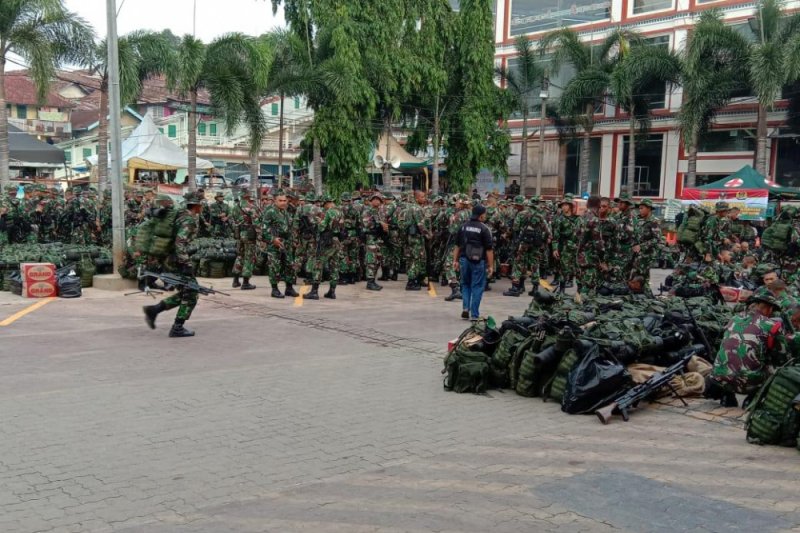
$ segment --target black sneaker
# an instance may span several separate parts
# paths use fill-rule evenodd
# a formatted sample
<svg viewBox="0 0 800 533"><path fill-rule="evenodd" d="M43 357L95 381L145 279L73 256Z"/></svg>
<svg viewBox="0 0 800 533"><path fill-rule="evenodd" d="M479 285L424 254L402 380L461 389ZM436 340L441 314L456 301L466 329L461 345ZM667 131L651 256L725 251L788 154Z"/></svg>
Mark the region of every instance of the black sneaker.
<svg viewBox="0 0 800 533"><path fill-rule="evenodd" d="M469 311L467 310L462 310L461 317L461 318L465 320L469 318Z"/></svg>

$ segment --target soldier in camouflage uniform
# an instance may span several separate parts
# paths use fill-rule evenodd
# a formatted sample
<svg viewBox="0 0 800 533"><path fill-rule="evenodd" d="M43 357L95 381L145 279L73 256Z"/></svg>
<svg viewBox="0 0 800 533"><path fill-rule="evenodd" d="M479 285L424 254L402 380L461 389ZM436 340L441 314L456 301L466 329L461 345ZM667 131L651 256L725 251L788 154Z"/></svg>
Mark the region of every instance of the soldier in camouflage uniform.
<svg viewBox="0 0 800 533"><path fill-rule="evenodd" d="M611 275L616 282L627 282L633 267L634 255L633 248L635 244L634 229L636 218L633 208L634 204L630 197L627 193L622 193L615 201L618 211L610 216L616 224L615 249L610 261Z"/></svg>
<svg viewBox="0 0 800 533"><path fill-rule="evenodd" d="M428 259L426 251L426 240L431 239L431 231L425 208L426 200L424 192L417 190L405 204L400 222L400 230L406 237L405 256L408 278L406 290L415 291L421 290L423 277L427 274Z"/></svg>
<svg viewBox="0 0 800 533"><path fill-rule="evenodd" d="M249 190L244 190L241 194L239 205L233 210L232 218L234 222L234 230L237 241L237 255L232 272L233 276L233 288L241 287L241 290L252 290L257 287L250 282L257 259L258 244L262 239L262 228L260 223L261 215L258 208L255 204ZM243 281L238 280L241 276Z"/></svg>
<svg viewBox="0 0 800 533"><path fill-rule="evenodd" d="M736 405L736 400L733 394L752 394L758 390L771 372L772 367L781 366L785 361L788 354L782 321L771 317L780 310L780 304L769 294L761 293L753 296L754 303L747 313L733 317L726 327L723 338L714 363L712 374L706 382L706 397L721 399L726 406Z"/></svg>
<svg viewBox="0 0 800 533"><path fill-rule="evenodd" d="M623 274L619 268L615 268L614 262L619 253L619 248L620 228L616 220L612 215L612 203L609 198L601 197L601 204L598 215L600 222L600 229L605 245L605 255L608 261L608 269L601 273L601 284L606 283L615 283L619 280L623 280L627 281L627 273Z"/></svg>
<svg viewBox="0 0 800 533"><path fill-rule="evenodd" d="M341 242L346 234L344 216L331 197L327 194L322 197L324 214L319 226L319 237L318 250L315 261L314 275L312 279L312 291L306 297L318 300L318 287L322 280L323 272L327 269L330 279L329 290L324 294L325 298L336 299L336 288L339 282L342 247Z"/></svg>
<svg viewBox="0 0 800 533"><path fill-rule="evenodd" d="M395 198L391 192L384 195L384 208L389 228L384 244L385 256L380 281L397 281L401 260L403 253L403 246L401 233L398 223L398 211L402 210L402 202Z"/></svg>
<svg viewBox="0 0 800 533"><path fill-rule="evenodd" d="M629 278L637 275L643 278L645 292L650 293L650 269L655 266L664 239L659 222L652 214L653 205L651 199L643 199L639 205L639 216L634 219L634 239L635 244L632 248L633 258L631 272L626 276Z"/></svg>
<svg viewBox="0 0 800 533"><path fill-rule="evenodd" d="M452 259L454 251L457 245L457 236L460 230L461 226L471 218L471 201L465 194L458 194L455 199L455 209L448 221L447 232L448 230L448 244L444 259L445 274L451 289L451 294L445 297L445 301L462 300L460 288L460 277L454 266Z"/></svg>
<svg viewBox="0 0 800 533"><path fill-rule="evenodd" d="M524 281L527 276L531 277L532 289L529 293L532 297L538 288L541 273L540 271L546 254L552 240L552 235L550 227L536 200L532 198L527 208L523 207L516 215L512 228L517 246L514 255L512 274L512 287L503 293L506 296L519 297L524 291ZM521 197L517 197L514 204L518 204Z"/></svg>
<svg viewBox="0 0 800 533"><path fill-rule="evenodd" d="M342 243L342 265L340 275L342 284L352 284L361 279L360 256L361 222L361 212L364 207L360 204L354 204L351 194L347 193L341 194L342 211L345 223L345 237Z"/></svg>
<svg viewBox="0 0 800 533"><path fill-rule="evenodd" d="M601 221L599 217L601 202L599 197L593 196L587 200L587 209L581 219L578 235L577 249L578 283L579 292L583 294L594 294L598 287L602 284L602 280L609 269L605 245L601 229Z"/></svg>
<svg viewBox="0 0 800 533"><path fill-rule="evenodd" d="M568 194L557 204L562 213L555 217L553 228L554 250L553 255L558 262L559 292L564 293L568 282L574 279L576 274L577 248L578 231L580 227L580 219L575 213L575 207L573 195Z"/></svg>
<svg viewBox="0 0 800 533"><path fill-rule="evenodd" d="M177 217L174 224L174 236L173 253L166 261L165 270L175 272L184 276L189 283L196 283L189 249L197 234L197 220L202 209L202 199L197 192L190 192L185 195L186 208ZM198 301L198 292L182 286L175 293L155 305L144 307L145 320L150 329L155 329L155 322L157 317L161 312L178 307L176 317L169 333L169 337L177 338L194 336L194 332L185 328L184 324L190 317Z"/></svg>
<svg viewBox="0 0 800 533"><path fill-rule="evenodd" d="M700 240L703 246L703 251L705 255L705 261L710 263L717 257L721 248L726 245L730 244L730 221L727 216L729 205L727 202L721 201L716 203L715 208L715 215L707 217L703 224L700 233Z"/></svg>
<svg viewBox="0 0 800 533"><path fill-rule="evenodd" d="M224 239L229 238L230 232L230 208L224 201L224 194L221 192L217 192L214 197L214 203L208 204L207 211L207 217L211 238Z"/></svg>
<svg viewBox="0 0 800 533"><path fill-rule="evenodd" d="M272 290L271 297L276 298L284 298L278 287L279 281L285 281L285 296L294 297L299 295L293 288L296 278L294 267L294 244L292 240L292 218L288 211L288 199L284 191L278 191L275 195L273 205L264 210L262 216L262 234L266 242L267 267Z"/></svg>
<svg viewBox="0 0 800 533"><path fill-rule="evenodd" d="M370 194L369 201L362 214L362 227L366 238L365 255L367 290L379 291L383 288L375 281L378 268L383 268L384 252L384 237L388 234L389 226L382 205L384 200L379 192Z"/></svg>
<svg viewBox="0 0 800 533"><path fill-rule="evenodd" d="M318 227L323 214L321 210L315 203L317 198L314 192L308 192L304 198L304 203L297 208L293 222L293 231L295 246L295 272L297 276L304 275L310 280L313 276L313 272L309 272L309 267L313 267L312 263L318 250L317 244L318 240Z"/></svg>

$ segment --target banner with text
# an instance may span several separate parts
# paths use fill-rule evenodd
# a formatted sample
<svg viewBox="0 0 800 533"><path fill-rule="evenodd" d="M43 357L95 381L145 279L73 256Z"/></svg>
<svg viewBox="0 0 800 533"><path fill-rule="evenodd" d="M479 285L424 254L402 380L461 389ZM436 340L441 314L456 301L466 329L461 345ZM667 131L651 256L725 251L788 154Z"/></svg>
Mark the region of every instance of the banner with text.
<svg viewBox="0 0 800 533"><path fill-rule="evenodd" d="M736 207L740 209L740 220L765 220L768 206L768 190L751 189L744 191L737 191L733 193L729 190L715 190L685 189L682 194L681 202L683 206L696 205L701 206L710 212L714 212L716 203L722 201L728 203L731 208Z"/></svg>

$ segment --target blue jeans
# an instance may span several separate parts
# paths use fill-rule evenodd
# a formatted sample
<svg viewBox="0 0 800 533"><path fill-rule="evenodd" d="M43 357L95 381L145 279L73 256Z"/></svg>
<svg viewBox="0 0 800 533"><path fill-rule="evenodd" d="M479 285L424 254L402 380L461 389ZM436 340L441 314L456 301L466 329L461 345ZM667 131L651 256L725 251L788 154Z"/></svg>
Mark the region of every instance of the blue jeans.
<svg viewBox="0 0 800 533"><path fill-rule="evenodd" d="M474 263L462 256L459 261L461 280L461 291L462 295L463 309L469 311L470 318L479 318L479 309L486 282L486 263L484 259L477 263Z"/></svg>

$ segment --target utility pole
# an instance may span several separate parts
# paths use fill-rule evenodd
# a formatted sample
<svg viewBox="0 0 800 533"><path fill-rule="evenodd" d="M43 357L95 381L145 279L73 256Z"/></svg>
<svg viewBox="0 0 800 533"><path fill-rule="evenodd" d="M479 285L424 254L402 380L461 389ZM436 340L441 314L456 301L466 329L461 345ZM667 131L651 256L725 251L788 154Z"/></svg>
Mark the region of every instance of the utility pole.
<svg viewBox="0 0 800 533"><path fill-rule="evenodd" d="M541 115L539 133L539 143L538 162L536 186L536 195L540 196L542 192L542 172L544 160L544 144L546 121L546 114L547 100L549 97L549 79L546 75L543 79L540 93L540 97L542 101L541 110Z"/></svg>
<svg viewBox="0 0 800 533"><path fill-rule="evenodd" d="M117 24L116 0L106 0L107 6L107 42L109 77L109 126L110 148L109 152L110 170L109 180L112 192L112 224L113 246L113 263L114 273L118 272L123 263L125 246L124 205L124 195L121 162L121 139L120 116L121 111Z"/></svg>

